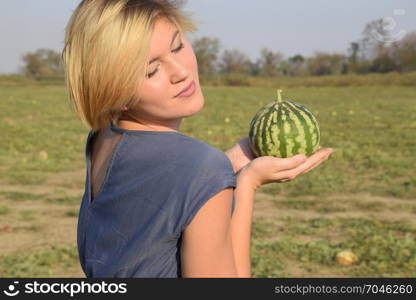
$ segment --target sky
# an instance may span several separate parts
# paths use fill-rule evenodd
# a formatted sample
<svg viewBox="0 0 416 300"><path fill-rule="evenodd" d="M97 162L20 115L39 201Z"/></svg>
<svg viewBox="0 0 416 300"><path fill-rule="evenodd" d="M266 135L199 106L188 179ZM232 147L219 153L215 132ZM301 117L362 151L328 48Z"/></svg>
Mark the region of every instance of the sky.
<svg viewBox="0 0 416 300"><path fill-rule="evenodd" d="M416 0L285 0L188 0L184 8L199 22L198 31L188 36L191 40L203 37L219 38L222 49L238 49L254 61L258 58L262 48L280 52L287 58L297 54L309 56L318 51L345 53L350 43L360 39L366 23L379 18L389 18L394 21L391 33L398 35L403 32L416 31ZM0 74L17 73L21 65L21 55L43 47L61 52L63 45L64 31L71 14L81 0L0 0Z"/></svg>

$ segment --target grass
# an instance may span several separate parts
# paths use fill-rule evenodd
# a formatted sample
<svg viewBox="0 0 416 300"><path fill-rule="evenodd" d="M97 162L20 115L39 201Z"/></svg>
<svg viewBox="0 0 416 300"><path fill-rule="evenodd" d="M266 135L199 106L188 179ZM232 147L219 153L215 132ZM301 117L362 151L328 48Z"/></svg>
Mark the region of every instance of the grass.
<svg viewBox="0 0 416 300"><path fill-rule="evenodd" d="M34 215L34 211L30 210L22 210L20 211L19 212L19 217L21 220L28 221L32 221L36 219L36 215Z"/></svg>
<svg viewBox="0 0 416 300"><path fill-rule="evenodd" d="M64 195L62 196L58 196L47 198L46 200L51 203L66 204L74 205L79 204L80 200L82 197L82 195L72 196L68 195Z"/></svg>
<svg viewBox="0 0 416 300"><path fill-rule="evenodd" d="M54 173L64 170L72 170L82 168L83 150L83 144L86 129L74 116L70 110L69 104L65 102L67 96L65 88L61 86L53 87L38 87L26 86L24 87L4 87L0 88L1 110L0 117L2 121L0 125L1 132L6 133L1 136L0 164L3 170L0 174L0 179L15 184L25 184L39 185L45 182L47 173ZM47 158L41 154L42 150L47 153Z"/></svg>
<svg viewBox="0 0 416 300"><path fill-rule="evenodd" d="M205 97L205 108L195 116L183 120L181 132L225 151L241 138L248 135L248 125L256 111L263 105L274 100L276 88L284 86L283 97L303 104L316 115L321 129L321 146L335 149L329 160L313 171L285 184L269 184L260 188L256 196L253 227L252 250L253 276L261 277L416 277L416 176L410 167L416 165L416 88L403 83L380 86L386 82L407 81L408 77L396 79L397 74L389 74L384 77L357 77L348 85L338 84L346 78L321 78L321 82L307 83L272 80L260 86L205 86L203 90ZM78 211L84 187L85 169L84 147L88 130L75 116L68 105L65 86L20 82L18 78L10 77L7 82L0 78L0 237L6 246L0 250L0 277L51 277L63 274L67 277L82 277L75 246ZM340 266L334 257L341 250L352 250L360 260L352 266ZM379 84L370 84L372 78ZM329 83L337 86L320 86Z"/></svg>
<svg viewBox="0 0 416 300"><path fill-rule="evenodd" d="M416 273L416 259L414 252L416 245L416 227L400 222L388 222L359 218L339 218L335 219L317 218L310 219L290 219L287 223L283 232L279 231L280 240L263 243L266 236L275 236L270 230L274 224L258 222L253 228L253 241L252 248L253 256L258 258L254 260L254 277L282 277L295 275L285 272L290 267L284 262L288 259L293 263L297 263L302 270L304 276L315 277L345 276L354 277L414 277ZM352 250L358 257L360 262L351 266L339 266L335 258L336 254L344 250ZM336 240L327 234L339 235ZM263 259L265 255L270 258Z"/></svg>
<svg viewBox="0 0 416 300"><path fill-rule="evenodd" d="M0 264L2 272L2 277L59 277L62 275L57 272L60 268L68 269L77 263L78 258L77 247L71 244L59 247L52 246L33 252L22 252L6 256L0 256Z"/></svg>
<svg viewBox="0 0 416 300"><path fill-rule="evenodd" d="M5 215L9 213L10 212L10 208L8 206L0 205L0 215Z"/></svg>
<svg viewBox="0 0 416 300"><path fill-rule="evenodd" d="M378 73L368 74L350 74L335 76L331 75L321 76L278 77L270 78L250 76L239 74L232 74L208 76L201 76L201 82L207 86L253 86L274 87L278 86L286 88L301 87L316 87L337 86L341 87L354 86L414 86L414 82L416 82L416 72L402 73L392 72L390 73L382 74Z"/></svg>
<svg viewBox="0 0 416 300"><path fill-rule="evenodd" d="M8 199L13 200L19 201L32 200L36 200L40 199L44 197L44 195L35 194L27 192L15 191L7 191L5 192L0 192L0 196L1 195Z"/></svg>
<svg viewBox="0 0 416 300"><path fill-rule="evenodd" d="M321 166L319 172L313 172L297 180L284 185L284 192L281 185L275 184L268 186L265 192L272 194L284 193L289 196L295 196L308 194L319 195L330 193L335 190L342 193L368 192L378 195L411 199L416 193L416 177L408 172L406 167L415 163L416 145L415 133L416 125L416 106L414 102L416 95L416 89L408 87L339 87L327 87L323 88L296 88L283 91L284 98L294 100L303 104L317 115L321 130L321 143L323 147L333 147L335 151L330 158L331 162ZM248 125L254 113L263 105L274 100L275 88L247 87L212 87L204 89L206 97L206 106L204 111L185 122L184 130L197 138L208 142L223 150L232 145L237 137L248 136ZM224 109L217 109L220 102ZM229 124L225 122L226 118L230 120ZM333 112L338 112L334 117Z"/></svg>
<svg viewBox="0 0 416 300"><path fill-rule="evenodd" d="M285 76L271 77L250 76L243 74L219 74L208 76L200 76L200 82L205 86L253 86L272 87L279 86L287 88L298 87L315 87L338 86L344 87L349 86L413 86L416 79L416 72L407 72L405 73L391 72L390 73L350 74L335 76L331 75L319 76L305 76L289 77ZM20 75L0 75L0 86L20 86L24 85L37 86L62 86L65 82L63 77L50 77L38 79L33 79Z"/></svg>

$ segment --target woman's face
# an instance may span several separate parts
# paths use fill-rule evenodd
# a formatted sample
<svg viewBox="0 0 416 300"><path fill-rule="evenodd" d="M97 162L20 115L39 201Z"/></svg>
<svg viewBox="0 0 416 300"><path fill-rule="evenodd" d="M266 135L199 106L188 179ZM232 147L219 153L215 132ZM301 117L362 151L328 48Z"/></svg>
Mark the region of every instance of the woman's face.
<svg viewBox="0 0 416 300"><path fill-rule="evenodd" d="M190 44L180 30L172 23L165 19L161 18L156 22L150 43L150 50L149 54L150 60L148 65L147 76L142 87L140 99L137 105L128 109L127 113L134 121L139 122L136 128L145 126L149 130L179 130L180 123L182 118L192 116L202 109L204 101L199 82L196 57Z"/></svg>

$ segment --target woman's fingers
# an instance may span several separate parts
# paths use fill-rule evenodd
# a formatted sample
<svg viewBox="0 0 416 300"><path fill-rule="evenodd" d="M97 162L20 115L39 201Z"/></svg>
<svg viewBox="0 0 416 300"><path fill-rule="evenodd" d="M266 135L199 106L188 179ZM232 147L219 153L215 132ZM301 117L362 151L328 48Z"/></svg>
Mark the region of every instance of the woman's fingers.
<svg viewBox="0 0 416 300"><path fill-rule="evenodd" d="M283 182L292 180L297 176L308 172L319 165L321 163L327 159L330 154L334 150L330 149L324 149L315 153L302 163L294 168L285 169L285 170L280 172L276 174Z"/></svg>
<svg viewBox="0 0 416 300"><path fill-rule="evenodd" d="M329 157L329 156L333 151L332 147L327 149L324 149L317 152L308 159L308 162L301 166L296 171L298 175L306 173L315 168Z"/></svg>
<svg viewBox="0 0 416 300"><path fill-rule="evenodd" d="M253 181L257 181L258 186L272 182L286 182L295 179L298 175L309 171L324 161L333 150L330 148L325 149L321 149L309 157L305 155L301 154L286 158L281 158L270 156L264 156L256 158L248 164L247 172L253 176Z"/></svg>
<svg viewBox="0 0 416 300"><path fill-rule="evenodd" d="M276 167L276 172L281 172L287 170L291 170L296 168L303 164L306 160L307 162L307 158L305 155L301 154L302 155L296 155L292 157L288 158L274 158L274 160Z"/></svg>
<svg viewBox="0 0 416 300"><path fill-rule="evenodd" d="M323 162L327 160L329 158L330 154L326 154L328 155L326 156L314 164L310 167L300 173L300 174L304 174L310 171L318 166Z"/></svg>

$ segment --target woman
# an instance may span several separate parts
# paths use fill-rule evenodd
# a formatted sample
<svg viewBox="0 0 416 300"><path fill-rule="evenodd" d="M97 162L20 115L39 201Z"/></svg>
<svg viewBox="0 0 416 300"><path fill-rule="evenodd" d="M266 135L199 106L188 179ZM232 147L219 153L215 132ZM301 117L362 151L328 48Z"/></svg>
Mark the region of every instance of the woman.
<svg viewBox="0 0 416 300"><path fill-rule="evenodd" d="M287 181L314 168L329 156L331 149L323 149L308 158L302 155L284 159L269 157L254 158L248 146L248 139L244 138L226 153L179 132L182 119L196 114L202 109L204 101L199 82L195 55L184 34L194 29L192 22L173 2L160 0L83 0L75 10L67 27L63 55L70 98L81 119L91 128L87 139L86 152L87 169L85 191L82 200L78 223L78 248L81 265L87 277L251 277L251 271L249 251L253 198L256 189L266 183Z"/></svg>

